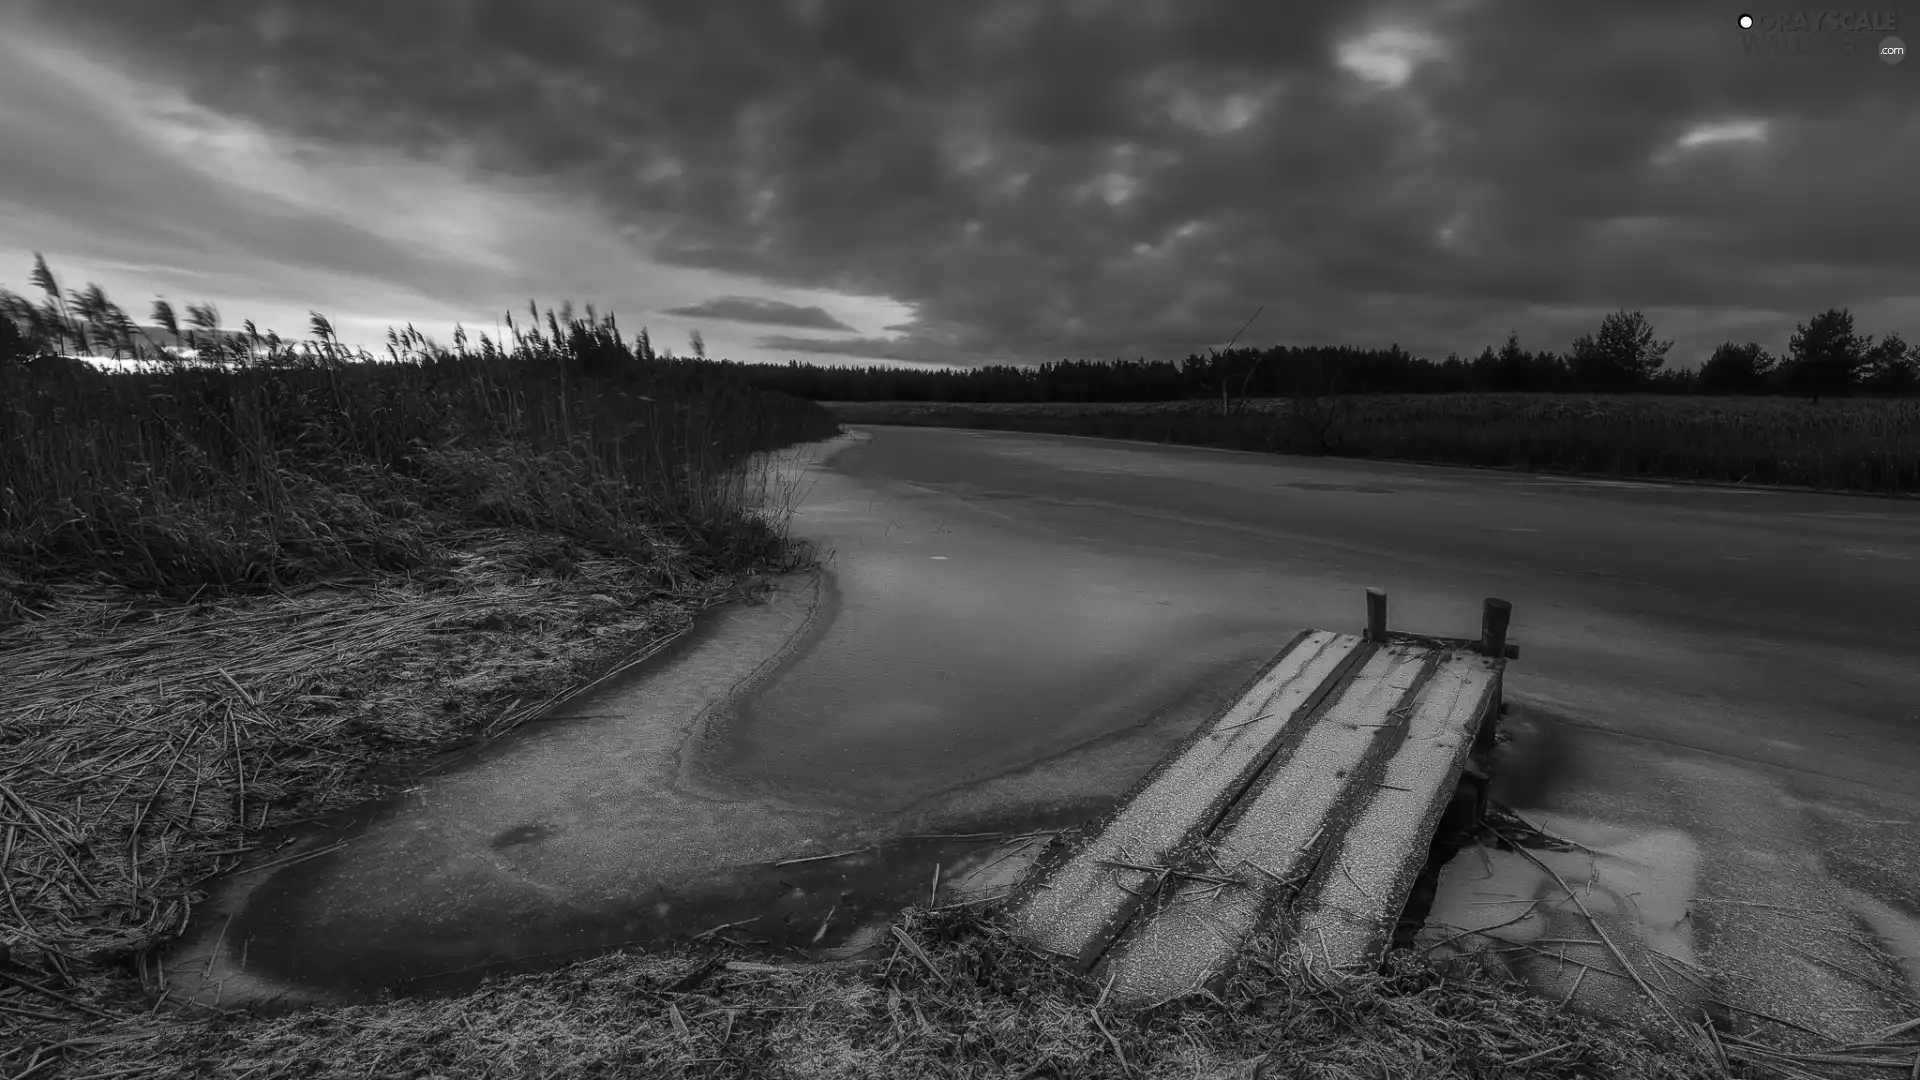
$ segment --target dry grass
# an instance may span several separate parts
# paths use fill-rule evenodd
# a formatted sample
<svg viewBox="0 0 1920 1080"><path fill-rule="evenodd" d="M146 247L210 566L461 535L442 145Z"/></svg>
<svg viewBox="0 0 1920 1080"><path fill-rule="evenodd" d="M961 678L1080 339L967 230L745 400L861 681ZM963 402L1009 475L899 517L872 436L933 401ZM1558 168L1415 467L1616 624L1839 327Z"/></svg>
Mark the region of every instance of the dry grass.
<svg viewBox="0 0 1920 1080"><path fill-rule="evenodd" d="M1811 403L1793 399L1631 395L1449 394L1352 396L1301 400L1258 399L1225 416L1218 402L1194 401L1129 404L828 403L835 415L847 422L919 424L1100 436L1240 449L1377 458L1590 475L1792 486L1880 494L1920 494L1920 401L1852 398Z"/></svg>
<svg viewBox="0 0 1920 1080"><path fill-rule="evenodd" d="M693 612L737 594L752 579L724 575L665 585L660 567L582 555L573 563L553 537L505 527L469 535L438 578L351 590L320 587L266 598L230 598L188 605L131 602L123 591L64 586L48 609L0 634L0 683L11 688L0 706L0 796L6 803L0 934L12 955L3 969L124 998L131 988L99 982L130 974L145 984L152 951L182 929L207 876L245 861L262 862L248 840L267 827L385 794L388 777L437 752L496 736L545 708L559 694L662 647L690 627ZM20 1020L0 1002L0 1032Z"/></svg>
<svg viewBox="0 0 1920 1080"><path fill-rule="evenodd" d="M1324 983L1295 965L1274 942L1262 942L1221 996L1134 1013L1110 1009L1100 988L1024 951L987 913L950 909L905 913L890 957L843 966L787 967L758 963L721 944L650 955L609 954L548 973L513 977L461 998L409 999L268 1018L238 1017L172 1026L138 1020L93 1034L100 1041L66 1049L77 1058L71 1075L231 1078L328 1077L780 1077L844 1079L905 1077L1379 1077L1383 1076L1706 1077L1716 1072L1706 1060L1673 1053L1654 1039L1571 1015L1476 970L1446 969L1404 958L1388 975Z"/></svg>

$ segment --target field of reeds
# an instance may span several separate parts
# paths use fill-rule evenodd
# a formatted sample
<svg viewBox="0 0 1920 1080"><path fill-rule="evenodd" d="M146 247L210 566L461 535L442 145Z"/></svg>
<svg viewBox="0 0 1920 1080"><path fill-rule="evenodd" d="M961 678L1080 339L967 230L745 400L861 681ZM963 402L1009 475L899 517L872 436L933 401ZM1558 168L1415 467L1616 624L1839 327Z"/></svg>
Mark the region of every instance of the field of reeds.
<svg viewBox="0 0 1920 1080"><path fill-rule="evenodd" d="M367 579L376 573L430 573L444 561L445 541L472 527L518 524L607 553L646 558L675 544L720 567L763 557L779 541L743 490L741 466L753 453L834 432L833 420L810 402L748 389L692 361L636 361L611 326L576 323L561 341L532 338L514 352L429 354L403 363L360 361L329 350L272 355L223 368L174 364L170 370L110 373L50 358L0 367L0 573L30 584L77 580L104 581L175 596Z"/></svg>
<svg viewBox="0 0 1920 1080"><path fill-rule="evenodd" d="M1219 402L1196 400L1131 404L871 402L826 404L841 421L948 426L1094 436L1280 453L1321 454L1598 476L1788 486L1885 495L1920 495L1920 401L1889 399L1829 399L1814 403L1800 399L1538 394L1404 394L1237 401L1225 412Z"/></svg>

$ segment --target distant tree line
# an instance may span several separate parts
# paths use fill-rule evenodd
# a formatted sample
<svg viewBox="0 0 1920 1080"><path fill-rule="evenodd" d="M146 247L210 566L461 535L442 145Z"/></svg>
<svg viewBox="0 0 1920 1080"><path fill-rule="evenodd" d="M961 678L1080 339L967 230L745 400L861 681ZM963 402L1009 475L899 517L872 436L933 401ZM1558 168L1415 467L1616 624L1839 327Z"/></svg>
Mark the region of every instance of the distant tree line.
<svg viewBox="0 0 1920 1080"><path fill-rule="evenodd" d="M1650 392L1682 394L1788 394L1812 398L1857 395L1920 397L1920 351L1892 332L1877 342L1857 334L1848 309L1831 309L1798 326L1783 357L1753 342L1721 344L1697 371L1666 369L1670 341L1660 341L1640 311L1619 311L1605 317L1597 331L1577 337L1567 353L1529 351L1511 332L1500 348L1488 347L1471 360L1454 354L1439 362L1413 356L1397 344L1384 348L1274 346L1192 354L1181 360L1067 360L1030 367L999 365L971 369L921 370L873 366L739 365L756 385L818 400L1035 401L1124 402L1217 398L1227 404L1241 398L1360 393L1537 392L1577 393Z"/></svg>
<svg viewBox="0 0 1920 1080"><path fill-rule="evenodd" d="M1455 353L1438 362L1414 356L1400 347L1298 346L1212 350L1178 360L1065 360L1031 367L1007 365L949 369L750 364L710 360L700 332L688 335L692 358L706 373L813 400L994 402L1005 401L1133 402L1212 398L1227 407L1244 398L1384 393L1499 392L1733 394L1787 394L1813 398L1853 395L1920 397L1920 350L1892 332L1877 341L1856 333L1849 309L1828 309L1795 329L1785 354L1777 357L1756 342L1723 342L1696 371L1666 369L1670 341L1660 341L1642 312L1621 310L1606 316L1595 332L1578 336L1567 353L1527 351L1516 335L1468 360ZM211 364L290 354L294 343L246 322L243 331L225 330L213 305L188 305L185 325L164 299L153 302L154 328L140 326L93 284L81 291L63 291L37 252L31 280L46 296L37 304L0 287L0 361L110 352L114 357L171 358L156 342L184 345ZM585 320L575 319L571 302L543 314L529 301L530 325L523 328L506 316L512 343L480 334L473 348L463 328L454 329L454 352L486 357L514 352L535 357L562 356L589 369L616 368L633 363L683 365L670 349L656 347L645 327L629 345L610 316L601 317L587 304ZM389 330L387 351L394 361L432 357L446 352L409 326L404 333ZM311 341L300 349L345 354L325 319L314 314Z"/></svg>

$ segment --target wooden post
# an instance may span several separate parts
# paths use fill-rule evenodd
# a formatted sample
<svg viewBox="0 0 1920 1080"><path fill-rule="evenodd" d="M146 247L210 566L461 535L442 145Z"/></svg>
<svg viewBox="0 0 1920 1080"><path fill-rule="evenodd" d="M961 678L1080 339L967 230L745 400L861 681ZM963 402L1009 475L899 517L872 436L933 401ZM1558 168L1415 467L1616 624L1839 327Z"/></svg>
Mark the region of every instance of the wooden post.
<svg viewBox="0 0 1920 1080"><path fill-rule="evenodd" d="M1503 700L1504 693L1503 676L1497 676L1495 691L1487 706L1487 711L1480 717L1471 750L1477 754L1485 753L1494 747L1504 705Z"/></svg>
<svg viewBox="0 0 1920 1080"><path fill-rule="evenodd" d="M1506 640L1510 622L1512 604L1507 600L1495 598L1486 598L1483 607L1483 621L1480 650L1483 655L1495 658L1505 658L1509 652Z"/></svg>
<svg viewBox="0 0 1920 1080"><path fill-rule="evenodd" d="M1367 621L1366 640L1372 642L1385 642L1387 633L1386 614L1387 595L1381 590L1373 588L1366 589Z"/></svg>

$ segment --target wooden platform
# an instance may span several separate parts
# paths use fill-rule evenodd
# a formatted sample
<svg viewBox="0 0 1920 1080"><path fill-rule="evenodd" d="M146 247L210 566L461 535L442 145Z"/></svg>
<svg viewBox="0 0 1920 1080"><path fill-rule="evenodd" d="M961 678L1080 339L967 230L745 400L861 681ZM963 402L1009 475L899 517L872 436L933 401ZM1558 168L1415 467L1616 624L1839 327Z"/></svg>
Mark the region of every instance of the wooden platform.
<svg viewBox="0 0 1920 1080"><path fill-rule="evenodd" d="M1519 654L1505 641L1510 605L1488 600L1480 640L1437 638L1387 632L1384 594L1368 589L1369 621L1364 635L1304 631L1254 677L1235 702L1207 723L1139 783L1115 810L1040 863L1008 900L1016 934L1106 984L1117 1001L1144 1004L1219 985L1254 934L1278 924L1302 958L1322 969L1347 969L1379 962L1474 747L1490 743L1498 716L1505 660Z"/></svg>

